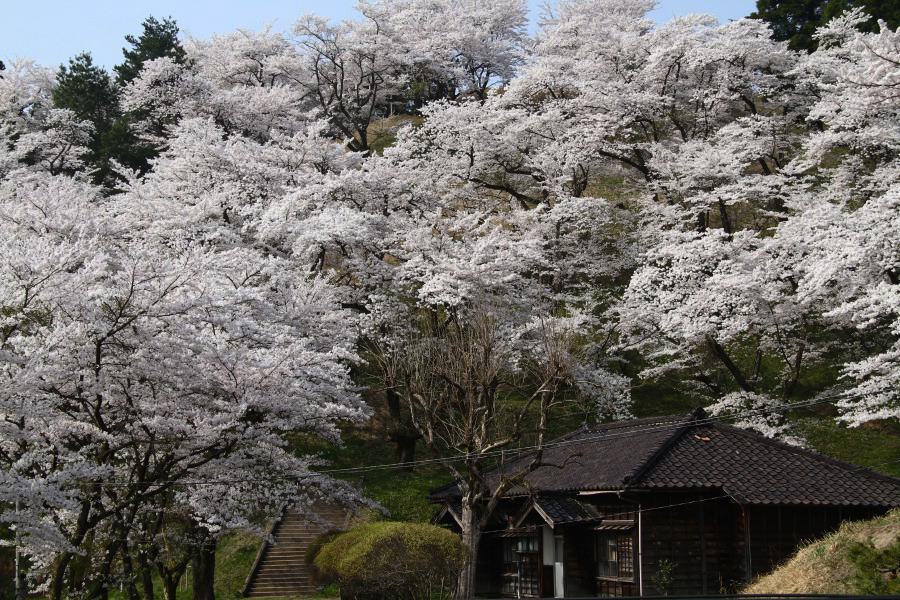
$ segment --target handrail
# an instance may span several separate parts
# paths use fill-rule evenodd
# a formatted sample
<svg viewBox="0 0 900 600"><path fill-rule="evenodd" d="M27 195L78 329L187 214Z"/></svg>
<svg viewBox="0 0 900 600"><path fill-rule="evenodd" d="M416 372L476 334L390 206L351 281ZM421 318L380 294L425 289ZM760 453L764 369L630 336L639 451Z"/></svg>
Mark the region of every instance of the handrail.
<svg viewBox="0 0 900 600"><path fill-rule="evenodd" d="M278 517L273 520L268 529L266 536L262 541L258 550L252 566L245 580L241 593L241 597L247 597L255 575L259 567L266 549L269 544L269 538L273 536L277 526L283 519L287 511L286 507L283 507Z"/></svg>

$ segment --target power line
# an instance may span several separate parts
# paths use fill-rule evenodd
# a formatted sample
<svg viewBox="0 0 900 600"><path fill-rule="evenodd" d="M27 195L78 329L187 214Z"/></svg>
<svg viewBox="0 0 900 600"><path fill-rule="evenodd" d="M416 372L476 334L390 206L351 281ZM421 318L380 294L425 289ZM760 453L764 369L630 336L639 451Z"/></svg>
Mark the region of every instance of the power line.
<svg viewBox="0 0 900 600"><path fill-rule="evenodd" d="M352 467L318 471L322 473L332 474L341 473L356 473L389 468L407 468L427 464L462 461L471 458L479 458L501 456L511 453L520 454L533 451L550 449L571 444L580 444L601 439L605 440L636 435L656 431L676 429L687 426L699 426L725 420L735 420L750 416L757 416L771 412L771 409L756 409L721 417L708 417L689 421L681 420L644 427L630 428L626 431L615 433L599 433L593 436L586 436L573 439L565 439L527 446L522 446L512 449L502 449L481 453L464 453L451 457L438 458L396 463L387 463L357 467ZM842 394L789 405L788 410L828 403L836 399L842 398ZM627 421L609 424L615 426L627 426Z"/></svg>
<svg viewBox="0 0 900 600"><path fill-rule="evenodd" d="M589 443L593 441L625 438L654 432L706 425L721 421L736 420L748 417L763 415L772 411L766 408L750 410L720 417L708 417L690 420L680 420L663 423L658 422L644 427L632 427L620 432L610 431L574 438L564 438L546 443L519 447L512 449L502 449L481 453L461 453L454 456L423 459L412 461L319 470L308 475L294 476L274 476L251 478L213 479L182 479L149 481L144 484L133 482L109 480L101 481L94 479L86 480L86 483L101 483L105 485L135 486L144 485L148 487L170 485L221 485L245 483L263 483L275 481L294 481L298 483L324 475L354 475L389 469L406 469L418 466L459 462L474 458L505 458L511 455L512 460L518 459L521 455L532 452L551 449L568 445ZM829 403L844 397L844 393L790 404L784 408L791 410ZM610 424L614 427L627 427L627 421Z"/></svg>

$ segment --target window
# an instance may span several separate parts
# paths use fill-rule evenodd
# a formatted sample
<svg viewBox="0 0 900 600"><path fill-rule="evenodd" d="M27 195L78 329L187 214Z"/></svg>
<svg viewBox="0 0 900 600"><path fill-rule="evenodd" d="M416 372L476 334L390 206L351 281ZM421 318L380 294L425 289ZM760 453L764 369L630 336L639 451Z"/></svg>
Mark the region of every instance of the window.
<svg viewBox="0 0 900 600"><path fill-rule="evenodd" d="M631 533L615 532L617 533L600 533L597 538L598 577L618 578L632 580L634 575L633 550L633 543Z"/></svg>
<svg viewBox="0 0 900 600"><path fill-rule="evenodd" d="M541 566L539 552L538 535L530 534L504 539L503 557L504 555L503 595L514 597L540 597L540 572Z"/></svg>
<svg viewBox="0 0 900 600"><path fill-rule="evenodd" d="M598 533L596 542L597 562L597 591L600 596L625 596L634 594L634 562L633 539L630 531L626 532L604 532Z"/></svg>

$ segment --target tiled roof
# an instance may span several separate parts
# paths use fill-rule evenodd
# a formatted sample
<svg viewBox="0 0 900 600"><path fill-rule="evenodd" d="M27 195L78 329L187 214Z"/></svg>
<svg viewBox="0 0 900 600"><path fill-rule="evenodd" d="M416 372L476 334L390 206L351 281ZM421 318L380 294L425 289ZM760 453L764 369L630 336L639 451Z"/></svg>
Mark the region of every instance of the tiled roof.
<svg viewBox="0 0 900 600"><path fill-rule="evenodd" d="M634 478L642 469L672 438L675 433L689 424L692 415L677 415L616 422L588 428L584 427L547 444L541 460L544 465L528 475L524 484L510 491L511 495L528 493L528 491L559 492L584 490L621 489L626 481ZM431 496L435 500L459 495L455 484L451 483L432 491ZM532 459L530 454L510 462L501 469L505 473L517 473ZM487 476L493 486L499 481L499 468Z"/></svg>
<svg viewBox="0 0 900 600"><path fill-rule="evenodd" d="M814 452L794 447L762 437L758 434L719 423L710 423L689 429L650 467L636 484L640 488L718 488L745 504L792 504L900 506L900 480L876 474L870 471L831 459Z"/></svg>
<svg viewBox="0 0 900 600"><path fill-rule="evenodd" d="M574 498L563 496L541 496L535 499L535 508L549 519L553 525L595 521L599 521L601 517L600 513L593 505L580 502Z"/></svg>
<svg viewBox="0 0 900 600"><path fill-rule="evenodd" d="M620 422L589 429L583 428L549 444L542 458L544 464L526 477L524 483L510 491L510 495L533 493L543 495L569 492L632 489L720 489L744 504L802 504L880 506L900 506L900 480L884 476L801 449L710 420L700 411L691 414ZM455 485L449 484L431 493L433 501L459 496ZM502 468L504 473L515 473L531 458L526 455ZM488 478L493 486L499 479L500 469L496 469Z"/></svg>

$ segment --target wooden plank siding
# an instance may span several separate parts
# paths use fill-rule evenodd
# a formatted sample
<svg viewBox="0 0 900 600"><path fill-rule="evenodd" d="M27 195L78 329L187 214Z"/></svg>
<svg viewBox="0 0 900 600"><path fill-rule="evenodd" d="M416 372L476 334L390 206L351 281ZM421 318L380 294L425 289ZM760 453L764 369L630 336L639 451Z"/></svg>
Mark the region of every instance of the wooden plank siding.
<svg viewBox="0 0 900 600"><path fill-rule="evenodd" d="M868 519L883 513L882 509L859 507L783 506L755 506L747 508L750 524L750 552L751 578L769 572L787 560L794 552L798 546L818 538L837 529L844 520Z"/></svg>
<svg viewBox="0 0 900 600"><path fill-rule="evenodd" d="M713 499L713 494L661 494L644 498L642 504L642 554L644 595L661 595L667 591L672 595L713 594L734 589L742 583L741 561L743 545L738 526L740 516L738 507L728 499ZM672 587L668 590L660 590L653 584L660 564L664 560L674 563ZM658 510L657 507L696 501L706 501Z"/></svg>
<svg viewBox="0 0 900 600"><path fill-rule="evenodd" d="M780 565L803 543L835 530L842 521L870 518L885 512L883 508L760 505L744 506L719 491L683 491L630 492L620 497L614 494L578 495L579 501L592 504L602 518L596 522L557 524L552 533L563 538L565 592L567 597L594 597L605 593L639 594L642 582L644 596L720 594L736 593L746 583ZM484 535L477 568L477 593L484 597L500 597L503 593L503 536L507 534L502 527ZM613 531L632 540L633 579L599 574L598 536L610 532L603 523L610 523ZM671 588L660 590L655 581L660 563L665 560L674 563ZM553 568L541 563L539 588L544 597L553 596ZM547 526L534 511L521 521L509 520L524 531ZM517 514L521 507L517 506L510 514Z"/></svg>

